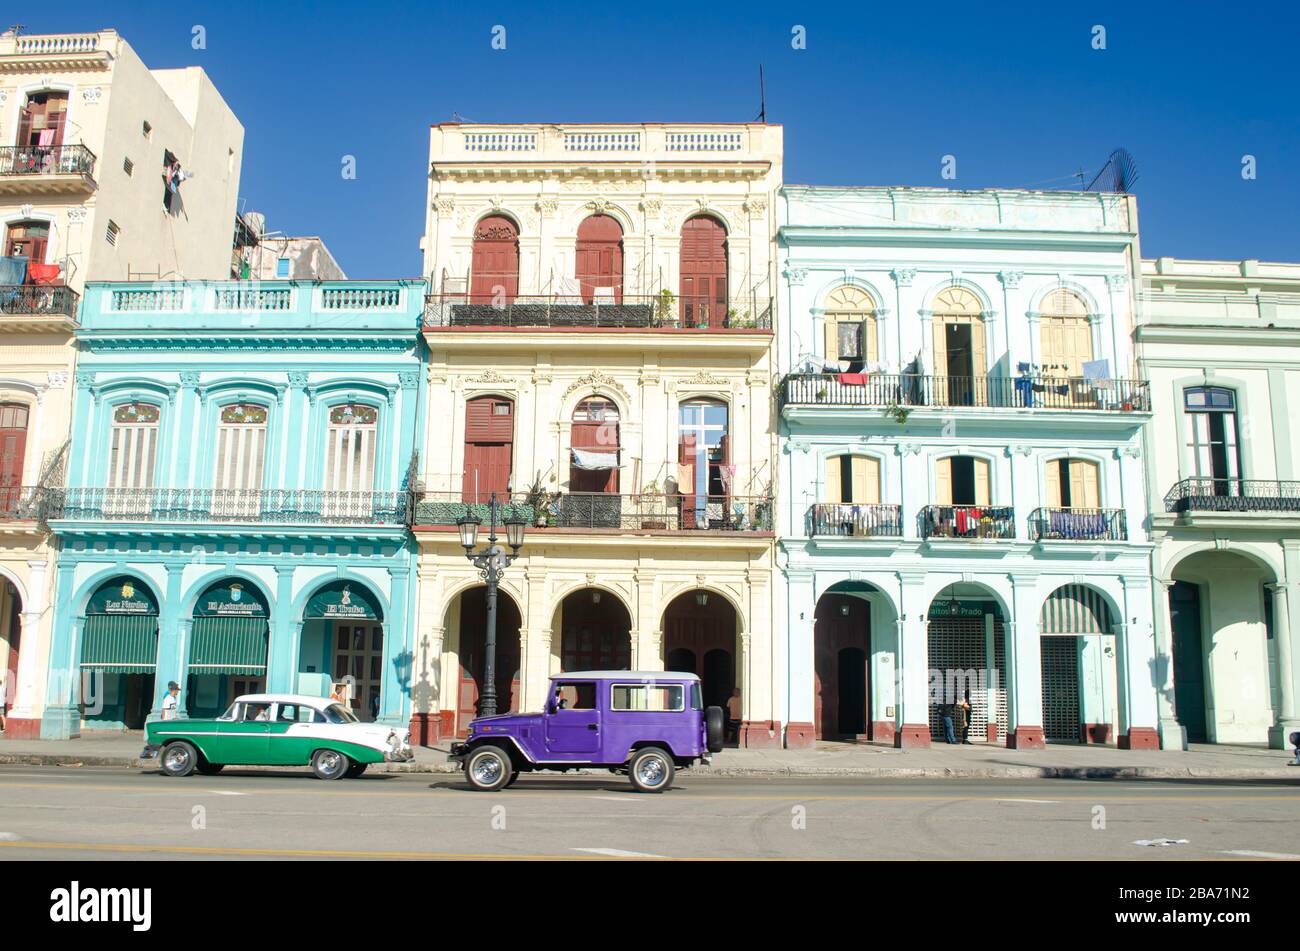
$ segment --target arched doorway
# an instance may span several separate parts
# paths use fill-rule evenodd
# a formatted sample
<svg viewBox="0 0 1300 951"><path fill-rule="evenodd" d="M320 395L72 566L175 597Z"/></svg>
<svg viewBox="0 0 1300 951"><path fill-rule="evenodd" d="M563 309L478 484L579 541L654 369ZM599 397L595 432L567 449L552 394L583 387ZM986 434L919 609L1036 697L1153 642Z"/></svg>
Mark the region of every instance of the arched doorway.
<svg viewBox="0 0 1300 951"><path fill-rule="evenodd" d="M1273 592L1266 587L1275 582L1275 575L1258 560L1236 552L1215 550L1195 552L1174 565L1168 597L1171 628L1175 715L1191 743L1279 743L1278 729L1279 691L1277 640L1279 636L1272 613Z"/></svg>
<svg viewBox="0 0 1300 951"><path fill-rule="evenodd" d="M735 655L738 627L736 611L728 600L715 592L700 589L677 596L666 608L663 619L665 669L696 673L701 677L704 705L726 707L737 686Z"/></svg>
<svg viewBox="0 0 1300 951"><path fill-rule="evenodd" d="M0 648L0 670L5 670L4 687L0 694L0 704L7 722L18 688L18 671L22 629L22 599L17 587L13 582L6 579L0 584Z"/></svg>
<svg viewBox="0 0 1300 951"><path fill-rule="evenodd" d="M257 587L239 578L220 580L206 589L195 602L188 652L186 689L185 693L187 714L192 717L219 716L238 695L265 691L269 636L269 606Z"/></svg>
<svg viewBox="0 0 1300 951"><path fill-rule="evenodd" d="M122 575L100 584L88 601L81 639L80 671L83 675L81 697L82 717L90 727L141 729L152 707L157 662L159 602L150 587L137 577Z"/></svg>
<svg viewBox="0 0 1300 951"><path fill-rule="evenodd" d="M1040 613L1042 697L1044 738L1048 741L1063 742L1107 743L1113 740L1115 707L1115 656L1112 613L1103 595L1087 585L1069 584L1056 589L1045 601Z"/></svg>
<svg viewBox="0 0 1300 951"><path fill-rule="evenodd" d="M360 720L369 721L376 719L381 708L384 667L384 612L378 598L364 585L348 580L338 580L324 585L307 600L303 613L303 626L297 682L299 692L320 696L338 696Z"/></svg>
<svg viewBox="0 0 1300 951"><path fill-rule="evenodd" d="M502 215L490 215L480 220L475 229L472 250L470 303L502 306L513 302L518 293L519 277L519 233L515 222Z"/></svg>
<svg viewBox="0 0 1300 951"><path fill-rule="evenodd" d="M479 713L486 661L487 588L483 586L464 591L458 600L458 648L459 668L457 723L457 735L465 736L470 722ZM515 601L507 594L499 590L497 599L495 669L496 708L498 713L517 711L521 702L520 677L521 650L520 645L521 613Z"/></svg>
<svg viewBox="0 0 1300 951"><path fill-rule="evenodd" d="M623 279L623 231L617 220L608 215L596 214L585 218L579 226L577 234L575 269L583 302L589 304L595 301L622 303Z"/></svg>
<svg viewBox="0 0 1300 951"><path fill-rule="evenodd" d="M1005 742L1007 734L1007 688L1004 619L1001 609L989 590L980 585L959 583L947 587L934 598L926 613L929 668L932 680L937 676L942 689L931 691L929 720L932 741L945 742L942 718L942 706L966 699L970 704L968 739L972 742Z"/></svg>
<svg viewBox="0 0 1300 951"><path fill-rule="evenodd" d="M870 602L855 594L831 590L818 599L814 616L814 728L816 737L823 740L866 739L870 731L870 685L867 660L871 652Z"/></svg>
<svg viewBox="0 0 1300 951"><path fill-rule="evenodd" d="M710 215L697 215L688 219L682 227L680 245L680 319L683 327L721 328L726 326L728 309L728 254L727 233L720 221Z"/></svg>
<svg viewBox="0 0 1300 951"><path fill-rule="evenodd" d="M987 390L985 376L987 365L983 306L979 298L966 287L952 286L938 293L933 305L933 341L934 363L933 373L936 377L934 392L934 401L954 406L987 404Z"/></svg>
<svg viewBox="0 0 1300 951"><path fill-rule="evenodd" d="M619 599L610 593L597 588L585 588L570 594L563 599L560 608L560 670L565 671L614 670L629 669L631 661L631 620L628 611Z"/></svg>

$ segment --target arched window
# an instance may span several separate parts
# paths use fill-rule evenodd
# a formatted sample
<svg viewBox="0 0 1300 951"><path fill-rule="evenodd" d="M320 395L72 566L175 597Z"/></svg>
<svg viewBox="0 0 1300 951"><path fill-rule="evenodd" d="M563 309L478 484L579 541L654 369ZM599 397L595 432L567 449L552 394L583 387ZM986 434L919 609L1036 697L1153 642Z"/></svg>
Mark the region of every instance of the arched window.
<svg viewBox="0 0 1300 951"><path fill-rule="evenodd" d="M325 468L325 489L339 492L369 492L374 488L379 409L365 404L346 403L329 408Z"/></svg>
<svg viewBox="0 0 1300 951"><path fill-rule="evenodd" d="M1240 461L1235 391L1224 387L1192 387L1184 390L1185 443L1189 473L1198 479L1211 480L1214 495L1236 495L1239 491L1239 481L1242 476Z"/></svg>
<svg viewBox="0 0 1300 951"><path fill-rule="evenodd" d="M519 240L518 229L514 222L502 215L490 215L479 221L474 233L471 268L471 303L486 304L504 304L512 302L518 293L519 275Z"/></svg>
<svg viewBox="0 0 1300 951"><path fill-rule="evenodd" d="M462 497L465 502L488 502L494 491L503 497L510 489L513 449L513 402L507 398L494 395L485 395L468 400L466 404Z"/></svg>
<svg viewBox="0 0 1300 951"><path fill-rule="evenodd" d="M680 246L680 318L683 326L721 328L726 326L728 298L728 252L726 231L718 220L708 215L698 215L688 219L683 225Z"/></svg>
<svg viewBox="0 0 1300 951"><path fill-rule="evenodd" d="M1051 508L1061 508L1096 509L1100 507L1099 486L1099 468L1096 462L1083 459L1061 458L1048 461L1045 472L1046 505Z"/></svg>
<svg viewBox="0 0 1300 951"><path fill-rule="evenodd" d="M256 490L262 488L267 432L268 412L265 406L253 403L235 402L219 407L216 445L215 488L233 490Z"/></svg>
<svg viewBox="0 0 1300 951"><path fill-rule="evenodd" d="M854 286L847 285L836 289L827 298L825 310L825 351L828 362L846 364L845 372L860 372L864 366L878 361L876 325L874 303L866 292Z"/></svg>
<svg viewBox="0 0 1300 951"><path fill-rule="evenodd" d="M108 485L113 488L134 489L152 487L156 462L160 415L159 407L151 403L129 402L114 407L110 435L110 443Z"/></svg>
<svg viewBox="0 0 1300 951"><path fill-rule="evenodd" d="M622 228L614 217L602 214L588 216L580 225L577 236L575 271L584 303L592 303L593 299L622 303L623 263Z"/></svg>
<svg viewBox="0 0 1300 951"><path fill-rule="evenodd" d="M18 256L27 258L29 271L26 277L27 282L32 282L31 265L44 263L47 258L50 227L47 222L29 220L11 223L7 226L5 239L4 254L9 257Z"/></svg>
<svg viewBox="0 0 1300 951"><path fill-rule="evenodd" d="M730 463L728 405L717 399L692 399L680 403L679 433L678 491L686 497L683 507L683 528L705 527L712 521L725 519L727 511L727 497L731 495L734 467Z"/></svg>
<svg viewBox="0 0 1300 951"><path fill-rule="evenodd" d="M952 286L937 294L933 307L934 341L934 374L943 379L936 381L935 394L938 399L946 398L951 405L984 405L986 395L984 376L987 369L986 345L981 302L973 292L964 287Z"/></svg>
<svg viewBox="0 0 1300 951"><path fill-rule="evenodd" d="M569 483L570 492L586 492L619 493L620 441L619 410L613 401L601 396L594 396L580 401L573 414L571 432L571 446L572 454Z"/></svg>
<svg viewBox="0 0 1300 951"><path fill-rule="evenodd" d="M1079 295L1065 288L1058 288L1047 295L1041 305L1040 329L1041 361L1043 374L1050 377L1083 378L1083 364L1093 360L1092 330L1086 305Z"/></svg>

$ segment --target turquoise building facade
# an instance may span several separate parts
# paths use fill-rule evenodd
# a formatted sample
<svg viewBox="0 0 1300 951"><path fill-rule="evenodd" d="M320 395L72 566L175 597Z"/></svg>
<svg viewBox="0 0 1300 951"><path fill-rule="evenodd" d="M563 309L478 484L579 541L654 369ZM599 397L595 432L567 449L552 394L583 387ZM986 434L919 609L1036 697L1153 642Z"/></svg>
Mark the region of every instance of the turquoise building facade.
<svg viewBox="0 0 1300 951"><path fill-rule="evenodd" d="M409 723L414 569L407 514L417 435L423 428L421 315L425 284L418 282L257 282L107 283L87 285L81 312L71 440L67 456L66 486L50 504L49 524L59 547L47 694L41 729L43 738L75 737L81 729L136 727L160 711L169 680L179 683L182 715L218 713L236 694L260 690L345 695L360 717L396 724Z"/></svg>

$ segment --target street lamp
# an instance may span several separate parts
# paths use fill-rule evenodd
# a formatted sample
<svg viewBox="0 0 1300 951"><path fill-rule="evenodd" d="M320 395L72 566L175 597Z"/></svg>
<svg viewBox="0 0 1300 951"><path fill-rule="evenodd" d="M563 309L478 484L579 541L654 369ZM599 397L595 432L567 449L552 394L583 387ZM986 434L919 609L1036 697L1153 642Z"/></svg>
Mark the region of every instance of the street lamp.
<svg viewBox="0 0 1300 951"><path fill-rule="evenodd" d="M486 549L476 554L473 550L477 543L480 519L467 508L466 513L457 523L462 546L466 549L466 556L479 570L487 585L487 609L485 639L483 692L480 697L479 716L492 716L496 714L497 701L495 679L496 625L498 585L505 569L514 561L524 543L525 523L511 506L511 515L504 520L507 542L512 550L509 554L498 545L497 518L499 504L494 491L489 500L489 530Z"/></svg>

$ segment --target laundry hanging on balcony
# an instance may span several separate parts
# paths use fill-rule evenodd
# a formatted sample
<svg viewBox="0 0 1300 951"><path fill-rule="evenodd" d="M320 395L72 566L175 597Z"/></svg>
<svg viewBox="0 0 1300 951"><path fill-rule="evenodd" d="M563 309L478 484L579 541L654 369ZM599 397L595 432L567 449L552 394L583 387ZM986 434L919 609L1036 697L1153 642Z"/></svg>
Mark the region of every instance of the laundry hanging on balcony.
<svg viewBox="0 0 1300 951"><path fill-rule="evenodd" d="M193 177L193 173L183 170L179 161L173 154L167 151L164 158L164 167L163 176L165 184L164 197L164 206L166 211L175 218L184 212L184 207L180 192L180 188L184 181Z"/></svg>
<svg viewBox="0 0 1300 951"><path fill-rule="evenodd" d="M48 285L53 284L57 281L60 270L60 265L56 263L52 264L43 264L31 263L28 268L32 282L39 285Z"/></svg>
<svg viewBox="0 0 1300 951"><path fill-rule="evenodd" d="M0 286L7 285L22 285L26 279L28 264L28 257L19 255L0 257Z"/></svg>
<svg viewBox="0 0 1300 951"><path fill-rule="evenodd" d="M615 469L619 467L618 459L619 455L617 451L613 452L597 452L574 448L572 450L574 467L581 470L592 471Z"/></svg>

